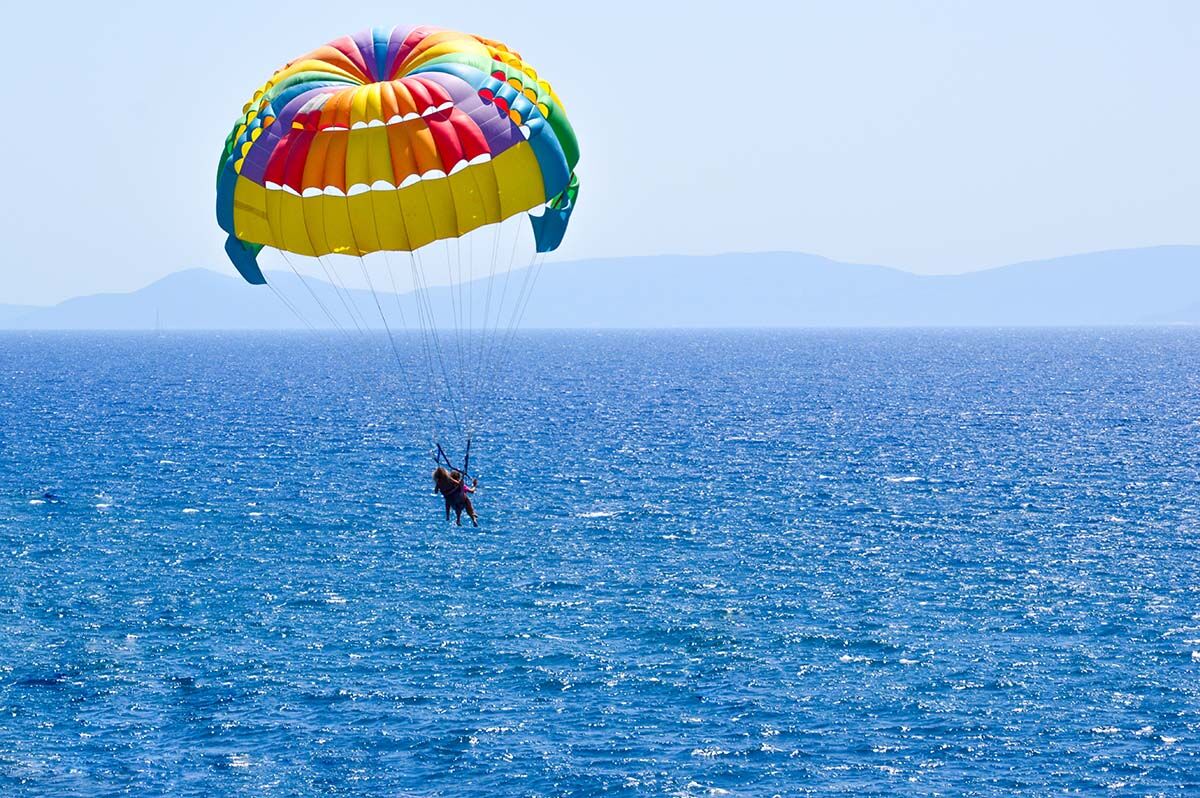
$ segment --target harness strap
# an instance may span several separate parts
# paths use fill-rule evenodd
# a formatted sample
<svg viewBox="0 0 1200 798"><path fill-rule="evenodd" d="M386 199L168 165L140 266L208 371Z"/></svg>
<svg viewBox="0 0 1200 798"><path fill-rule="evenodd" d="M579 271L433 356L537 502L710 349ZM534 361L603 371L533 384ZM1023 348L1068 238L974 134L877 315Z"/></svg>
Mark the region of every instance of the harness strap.
<svg viewBox="0 0 1200 798"><path fill-rule="evenodd" d="M436 453L434 457L435 462L440 465L444 462L447 467L453 471L456 470L463 474L464 478L470 475L468 470L469 464L471 440L468 439L463 469L458 469L452 462L446 454L440 443L435 442L436 448Z"/></svg>
<svg viewBox="0 0 1200 798"><path fill-rule="evenodd" d="M444 451L440 443L435 443L436 447L436 453L434 457L435 462L440 465L444 462L449 468L453 469L455 468Z"/></svg>

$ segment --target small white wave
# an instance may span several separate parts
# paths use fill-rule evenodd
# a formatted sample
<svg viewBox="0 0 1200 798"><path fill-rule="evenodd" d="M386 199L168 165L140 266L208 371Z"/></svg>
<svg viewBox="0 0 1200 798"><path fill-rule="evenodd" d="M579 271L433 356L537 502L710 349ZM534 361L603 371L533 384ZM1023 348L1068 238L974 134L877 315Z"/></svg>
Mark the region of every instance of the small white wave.
<svg viewBox="0 0 1200 798"><path fill-rule="evenodd" d="M731 752L727 750L714 747L707 747L705 748L696 748L691 751L691 756L702 758L715 758L721 756L727 755Z"/></svg>
<svg viewBox="0 0 1200 798"><path fill-rule="evenodd" d="M343 605L348 603L348 600L344 597L335 593L327 593L325 600L327 604L338 604Z"/></svg>
<svg viewBox="0 0 1200 798"><path fill-rule="evenodd" d="M200 509L188 507L183 509L182 512L185 514L194 514L200 512Z"/></svg>
<svg viewBox="0 0 1200 798"><path fill-rule="evenodd" d="M1094 727L1090 729L1091 733L1096 734L1103 734L1107 735L1118 734L1120 730L1116 727L1110 726L1103 726L1101 727Z"/></svg>
<svg viewBox="0 0 1200 798"><path fill-rule="evenodd" d="M103 503L98 503L93 506L97 509L106 509L111 508L112 504L108 503L101 502Z"/></svg>
<svg viewBox="0 0 1200 798"><path fill-rule="evenodd" d="M250 756L246 754L230 754L228 760L229 767L240 768L249 768L251 764Z"/></svg>
<svg viewBox="0 0 1200 798"><path fill-rule="evenodd" d="M29 501L29 504L34 505L44 505L46 502L40 499L34 499Z"/></svg>
<svg viewBox="0 0 1200 798"><path fill-rule="evenodd" d="M616 512L610 511L589 511L587 512L577 513L575 517L582 518L604 518L616 516Z"/></svg>
<svg viewBox="0 0 1200 798"><path fill-rule="evenodd" d="M885 481L892 483L908 483L921 481L922 477L914 475L895 475L891 476L886 476Z"/></svg>
<svg viewBox="0 0 1200 798"><path fill-rule="evenodd" d="M699 794L714 796L720 796L731 795L730 791L719 787L708 787L692 780L681 790L670 794L679 798L691 798Z"/></svg>

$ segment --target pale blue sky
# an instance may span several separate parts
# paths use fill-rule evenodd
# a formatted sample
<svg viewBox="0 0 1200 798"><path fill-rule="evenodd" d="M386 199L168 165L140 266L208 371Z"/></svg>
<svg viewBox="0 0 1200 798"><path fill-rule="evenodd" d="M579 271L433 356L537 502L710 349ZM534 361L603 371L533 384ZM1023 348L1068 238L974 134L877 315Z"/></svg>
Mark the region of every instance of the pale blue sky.
<svg viewBox="0 0 1200 798"><path fill-rule="evenodd" d="M225 134L249 93L285 61L335 36L369 26L426 22L485 34L510 43L557 86L580 136L583 194L560 258L652 253L796 250L932 273L962 271L1026 259L1110 248L1200 241L1200 2L866 2L653 2L533 3L457 0L452 3L290 1L266 3L23 3L2 11L9 65L0 147L7 153L0 231L5 243L0 303L44 303L87 292L134 289L170 271L197 266L227 269L213 215L215 165Z"/></svg>

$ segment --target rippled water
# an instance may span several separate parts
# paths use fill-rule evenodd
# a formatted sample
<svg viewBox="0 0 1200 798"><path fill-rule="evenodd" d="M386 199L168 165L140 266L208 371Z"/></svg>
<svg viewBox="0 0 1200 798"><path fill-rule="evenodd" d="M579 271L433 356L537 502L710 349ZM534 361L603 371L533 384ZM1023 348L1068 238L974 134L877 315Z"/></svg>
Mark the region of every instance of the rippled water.
<svg viewBox="0 0 1200 798"><path fill-rule="evenodd" d="M477 409L488 419L478 444L482 529L446 526L404 387L376 342L275 335L7 335L0 340L0 789L4 795L801 795L1195 794L1200 788L1200 485L1200 333L1184 330L1106 331L595 334L533 334L521 337L503 400Z"/></svg>

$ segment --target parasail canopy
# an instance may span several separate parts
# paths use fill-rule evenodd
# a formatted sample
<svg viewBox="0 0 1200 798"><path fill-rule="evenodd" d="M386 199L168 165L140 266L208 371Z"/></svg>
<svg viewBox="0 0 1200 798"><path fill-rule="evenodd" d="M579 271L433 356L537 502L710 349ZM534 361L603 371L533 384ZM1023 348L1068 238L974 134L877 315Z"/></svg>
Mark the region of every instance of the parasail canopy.
<svg viewBox="0 0 1200 798"><path fill-rule="evenodd" d="M225 141L217 178L217 219L227 236L226 251L241 274L252 284L266 283L256 257L264 246L309 257L336 254L361 256L380 251L414 251L434 241L457 238L483 226L538 209L544 212L531 218L537 253L555 249L562 240L578 191L578 145L569 120L551 86L518 53L493 40L429 26L377 28L335 40L283 66L254 93Z"/></svg>

